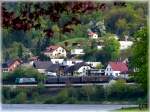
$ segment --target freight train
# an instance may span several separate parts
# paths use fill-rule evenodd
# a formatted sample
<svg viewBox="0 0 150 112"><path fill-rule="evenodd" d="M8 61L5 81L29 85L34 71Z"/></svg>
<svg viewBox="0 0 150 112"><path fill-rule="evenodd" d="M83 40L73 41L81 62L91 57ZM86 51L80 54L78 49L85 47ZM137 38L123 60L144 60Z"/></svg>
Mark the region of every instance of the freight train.
<svg viewBox="0 0 150 112"><path fill-rule="evenodd" d="M110 80L108 76L79 76L81 77L73 76L62 76L58 77L48 77L45 82L47 84L63 84L72 83L70 84L79 83L106 83L110 81L108 80Z"/></svg>

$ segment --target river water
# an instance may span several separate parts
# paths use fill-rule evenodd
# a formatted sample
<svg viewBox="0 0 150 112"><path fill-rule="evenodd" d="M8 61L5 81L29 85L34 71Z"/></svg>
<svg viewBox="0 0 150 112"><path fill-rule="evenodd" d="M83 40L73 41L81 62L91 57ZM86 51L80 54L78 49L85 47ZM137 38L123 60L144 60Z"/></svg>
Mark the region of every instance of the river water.
<svg viewBox="0 0 150 112"><path fill-rule="evenodd" d="M29 112L34 112L32 111L41 112L109 112L113 110L119 109L123 107L136 107L137 105L109 105L92 104L2 104L2 111L7 112L24 112L22 111Z"/></svg>

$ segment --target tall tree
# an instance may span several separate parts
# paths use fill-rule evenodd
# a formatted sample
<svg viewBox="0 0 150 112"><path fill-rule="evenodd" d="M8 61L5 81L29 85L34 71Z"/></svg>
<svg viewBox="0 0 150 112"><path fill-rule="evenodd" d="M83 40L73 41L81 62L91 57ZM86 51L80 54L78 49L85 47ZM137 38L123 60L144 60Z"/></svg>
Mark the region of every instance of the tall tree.
<svg viewBox="0 0 150 112"><path fill-rule="evenodd" d="M135 76L136 81L140 84L141 84L141 85L145 90L147 93L147 86L148 88L147 84L148 74L147 76L148 70L148 35L147 28L142 28L142 29L135 33L135 37L134 44L132 50L132 56L131 63L132 67L136 69Z"/></svg>
<svg viewBox="0 0 150 112"><path fill-rule="evenodd" d="M23 54L23 49L21 44L19 44L18 49L18 57L21 58L22 58Z"/></svg>
<svg viewBox="0 0 150 112"><path fill-rule="evenodd" d="M108 59L108 61L111 60L115 60L118 58L120 51L119 47L120 49L120 44L119 43L116 39L112 37L109 37L104 39L104 44L103 51L106 52L106 57L108 57L107 61Z"/></svg>

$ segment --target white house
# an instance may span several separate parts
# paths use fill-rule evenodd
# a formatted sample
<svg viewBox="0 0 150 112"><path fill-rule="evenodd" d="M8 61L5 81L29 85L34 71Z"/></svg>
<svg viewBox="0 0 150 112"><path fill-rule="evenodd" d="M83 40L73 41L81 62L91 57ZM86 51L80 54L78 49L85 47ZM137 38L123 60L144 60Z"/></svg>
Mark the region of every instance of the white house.
<svg viewBox="0 0 150 112"><path fill-rule="evenodd" d="M54 64L63 64L64 60L65 59L51 59L51 62Z"/></svg>
<svg viewBox="0 0 150 112"><path fill-rule="evenodd" d="M67 53L65 49L63 47L59 46L52 45L48 47L47 47L45 51L44 50L44 55L45 55L51 58L59 58L66 57Z"/></svg>
<svg viewBox="0 0 150 112"><path fill-rule="evenodd" d="M101 45L97 45L97 49L100 50L104 47Z"/></svg>
<svg viewBox="0 0 150 112"><path fill-rule="evenodd" d="M90 66L95 68L100 65L101 65L101 62L85 62L90 65L92 65Z"/></svg>
<svg viewBox="0 0 150 112"><path fill-rule="evenodd" d="M84 76L87 75L87 70L90 70L91 68L89 65L83 62L79 63L78 63L65 69L65 74L72 75L80 76Z"/></svg>
<svg viewBox="0 0 150 112"><path fill-rule="evenodd" d="M124 50L127 49L133 45L133 42L131 41L119 41L120 45L120 50Z"/></svg>
<svg viewBox="0 0 150 112"><path fill-rule="evenodd" d="M90 31L88 34L89 38L94 39L98 39L98 34Z"/></svg>
<svg viewBox="0 0 150 112"><path fill-rule="evenodd" d="M71 66L76 64L79 63L83 62L83 60L75 59L72 59L68 60L64 60L62 64L65 66Z"/></svg>
<svg viewBox="0 0 150 112"><path fill-rule="evenodd" d="M92 68L90 66L86 65L82 66L74 73L80 74L78 75L80 76L85 76L87 74L87 70L90 70Z"/></svg>
<svg viewBox="0 0 150 112"><path fill-rule="evenodd" d="M105 75L116 77L119 77L128 78L128 68L126 64L122 62L109 62L105 70Z"/></svg>
<svg viewBox="0 0 150 112"><path fill-rule="evenodd" d="M85 54L84 51L84 49L80 48L74 48L76 49L71 49L71 55L81 55Z"/></svg>

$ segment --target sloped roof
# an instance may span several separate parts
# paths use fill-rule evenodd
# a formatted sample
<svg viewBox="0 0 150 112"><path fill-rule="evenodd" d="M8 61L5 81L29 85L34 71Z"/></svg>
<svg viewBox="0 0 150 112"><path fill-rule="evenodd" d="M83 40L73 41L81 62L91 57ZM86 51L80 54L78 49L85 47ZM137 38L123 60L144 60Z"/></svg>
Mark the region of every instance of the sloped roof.
<svg viewBox="0 0 150 112"><path fill-rule="evenodd" d="M80 67L85 66L90 66L84 62L80 62L82 63L76 63L75 65L68 67L66 67L65 72L66 73L70 73L75 71L79 69Z"/></svg>
<svg viewBox="0 0 150 112"><path fill-rule="evenodd" d="M92 32L89 32L88 35L91 36L97 33Z"/></svg>
<svg viewBox="0 0 150 112"><path fill-rule="evenodd" d="M15 61L18 61L20 63L22 62L18 59L14 59L16 60L9 60L6 62L2 64L2 68L7 68L11 66Z"/></svg>
<svg viewBox="0 0 150 112"><path fill-rule="evenodd" d="M126 64L122 62L117 62L119 61L115 62L109 62L109 64L112 68L114 71L127 72L128 70L128 68Z"/></svg>
<svg viewBox="0 0 150 112"><path fill-rule="evenodd" d="M45 51L46 52L52 52L61 46L53 45L51 45L47 47Z"/></svg>
<svg viewBox="0 0 150 112"><path fill-rule="evenodd" d="M36 69L48 69L53 63L50 61L35 61L33 65Z"/></svg>
<svg viewBox="0 0 150 112"><path fill-rule="evenodd" d="M60 66L59 64L53 64L50 66L49 67L47 70L47 71L52 72L57 72L59 70Z"/></svg>

